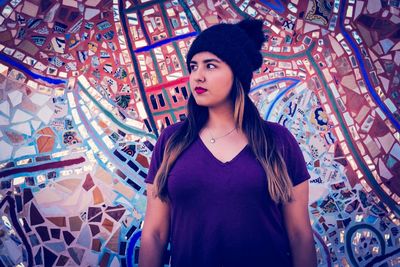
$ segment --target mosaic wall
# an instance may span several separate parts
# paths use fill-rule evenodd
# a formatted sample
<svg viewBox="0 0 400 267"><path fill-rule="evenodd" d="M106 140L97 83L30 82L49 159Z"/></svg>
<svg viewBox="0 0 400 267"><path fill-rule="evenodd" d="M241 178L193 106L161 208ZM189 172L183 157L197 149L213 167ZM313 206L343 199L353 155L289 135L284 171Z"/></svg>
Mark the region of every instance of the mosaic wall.
<svg viewBox="0 0 400 267"><path fill-rule="evenodd" d="M184 58L191 43L200 30L220 22L235 22L245 17L254 17L264 20L267 41L263 47L264 61L253 80L251 95L264 118L285 125L299 141L311 173L309 210L314 232L319 266L400 266L399 206L400 202L400 114L398 108L400 104L400 0L274 0L264 1L222 0L218 1L148 0L0 0L0 266L136 266L146 199L144 182L154 144L162 128L185 118L185 104L190 92Z"/></svg>

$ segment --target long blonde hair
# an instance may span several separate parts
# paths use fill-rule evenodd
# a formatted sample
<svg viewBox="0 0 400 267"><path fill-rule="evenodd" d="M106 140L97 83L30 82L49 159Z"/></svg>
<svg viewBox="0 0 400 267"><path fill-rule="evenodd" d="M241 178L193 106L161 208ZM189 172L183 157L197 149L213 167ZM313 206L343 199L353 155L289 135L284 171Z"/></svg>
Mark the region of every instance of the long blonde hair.
<svg viewBox="0 0 400 267"><path fill-rule="evenodd" d="M290 201L292 197L292 190L293 186L288 174L285 162L282 155L276 146L270 135L269 131L259 113L257 108L245 92L239 80L235 78L233 87L230 94L231 99L234 104L234 118L237 128L242 130L248 139L249 145L257 159L262 166L266 174L269 193L272 200L276 203L284 203ZM168 201L167 182L168 174L181 153L195 141L200 131L208 119L208 111L207 107L197 105L192 95L190 95L187 106L188 113L187 118L179 129L173 133L167 142L165 148L162 162L155 176L155 194L163 201Z"/></svg>

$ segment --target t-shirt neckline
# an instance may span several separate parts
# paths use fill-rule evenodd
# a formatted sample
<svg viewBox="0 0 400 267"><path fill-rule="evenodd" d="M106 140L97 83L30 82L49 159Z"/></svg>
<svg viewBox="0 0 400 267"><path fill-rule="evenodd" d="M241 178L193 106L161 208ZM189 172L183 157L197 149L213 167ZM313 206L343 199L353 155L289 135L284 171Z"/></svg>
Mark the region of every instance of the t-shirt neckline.
<svg viewBox="0 0 400 267"><path fill-rule="evenodd" d="M244 152L249 146L248 142L232 159L228 161L224 162L221 161L216 157L214 155L207 147L204 143L202 139L198 135L198 141L199 141L201 146L210 157L220 165L223 166L227 166L235 162Z"/></svg>

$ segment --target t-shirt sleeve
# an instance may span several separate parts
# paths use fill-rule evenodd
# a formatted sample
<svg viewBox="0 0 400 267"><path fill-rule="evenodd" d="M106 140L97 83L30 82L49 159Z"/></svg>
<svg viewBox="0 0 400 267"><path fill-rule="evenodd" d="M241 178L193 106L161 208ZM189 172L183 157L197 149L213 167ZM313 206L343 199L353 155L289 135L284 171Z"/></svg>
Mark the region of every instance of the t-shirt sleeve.
<svg viewBox="0 0 400 267"><path fill-rule="evenodd" d="M290 179L292 180L293 186L295 186L310 178L310 175L307 169L307 166L303 154L297 141L290 131L283 126L285 133L283 136L285 136L284 149L284 157Z"/></svg>
<svg viewBox="0 0 400 267"><path fill-rule="evenodd" d="M144 181L147 183L153 184L156 174L162 162L165 147L168 140L170 129L168 129L168 127L162 131L154 147L152 155L148 172L147 176Z"/></svg>

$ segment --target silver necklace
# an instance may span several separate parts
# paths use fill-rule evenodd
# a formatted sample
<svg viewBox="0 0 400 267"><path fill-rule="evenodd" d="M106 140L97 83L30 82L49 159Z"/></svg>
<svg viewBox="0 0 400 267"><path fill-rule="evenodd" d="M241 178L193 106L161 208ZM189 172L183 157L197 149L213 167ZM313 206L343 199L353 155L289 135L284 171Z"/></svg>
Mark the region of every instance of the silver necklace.
<svg viewBox="0 0 400 267"><path fill-rule="evenodd" d="M208 129L209 132L211 137L210 142L210 143L214 144L216 141L216 140L220 139L229 135L235 130L236 130L236 127L234 128L227 133L221 136L217 137L213 137L212 132L211 134L211 130Z"/></svg>

